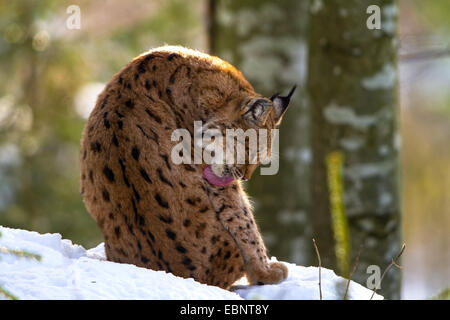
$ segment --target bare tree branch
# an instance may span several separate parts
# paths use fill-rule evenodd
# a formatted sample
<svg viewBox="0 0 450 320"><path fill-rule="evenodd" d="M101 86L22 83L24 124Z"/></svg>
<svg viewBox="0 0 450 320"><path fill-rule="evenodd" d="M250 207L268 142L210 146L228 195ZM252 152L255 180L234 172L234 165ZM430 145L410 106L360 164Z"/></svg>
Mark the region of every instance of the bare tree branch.
<svg viewBox="0 0 450 320"><path fill-rule="evenodd" d="M363 248L363 244L362 243L359 249L356 257L354 266L349 276L347 284L346 289L344 296L344 300L346 300L350 284L351 280L352 277L359 263L359 259Z"/></svg>
<svg viewBox="0 0 450 320"><path fill-rule="evenodd" d="M315 250L317 255L319 266L319 284L320 300L322 300L322 296L321 281L321 260L320 256L319 251L314 238L312 239Z"/></svg>
<svg viewBox="0 0 450 320"><path fill-rule="evenodd" d="M444 58L450 56L450 48L446 48L444 49L432 49L426 50L410 53L400 54L398 57L401 63L402 62L410 62L420 60L429 60L433 59Z"/></svg>
<svg viewBox="0 0 450 320"><path fill-rule="evenodd" d="M400 258L404 251L406 247L405 243L404 243L399 253L391 262L385 270L382 275L378 283L375 287L374 289L371 297L370 300L372 300L376 292L376 291L381 285L383 279L386 274L392 266L395 266L400 269L403 268L395 261L398 260Z"/></svg>

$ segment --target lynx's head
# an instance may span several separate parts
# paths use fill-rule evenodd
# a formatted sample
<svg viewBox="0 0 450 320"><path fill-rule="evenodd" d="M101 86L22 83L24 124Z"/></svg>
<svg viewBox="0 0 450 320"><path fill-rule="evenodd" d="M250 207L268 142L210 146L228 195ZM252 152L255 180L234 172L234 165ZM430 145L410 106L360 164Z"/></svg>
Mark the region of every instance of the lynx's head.
<svg viewBox="0 0 450 320"><path fill-rule="evenodd" d="M203 146L204 150L209 151L212 157L205 162L210 164L204 170L204 176L211 183L215 185L226 185L235 180L248 180L259 165L269 159L271 155L274 130L280 125L283 116L288 108L290 100L295 90L295 85L286 96L281 96L277 93L270 98L266 98L256 94L249 94L232 100L224 107L217 111L213 119L209 120L202 128Z"/></svg>

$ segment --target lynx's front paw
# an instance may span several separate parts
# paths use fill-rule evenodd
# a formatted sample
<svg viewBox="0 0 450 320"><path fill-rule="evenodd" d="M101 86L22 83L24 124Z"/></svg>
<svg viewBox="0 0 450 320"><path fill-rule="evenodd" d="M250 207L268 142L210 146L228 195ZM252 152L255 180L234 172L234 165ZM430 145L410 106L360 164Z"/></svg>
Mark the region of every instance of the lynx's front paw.
<svg viewBox="0 0 450 320"><path fill-rule="evenodd" d="M247 274L247 278L250 284L253 285L276 284L286 279L288 275L288 270L286 266L279 262L270 262L265 268L259 269L254 269L248 270Z"/></svg>

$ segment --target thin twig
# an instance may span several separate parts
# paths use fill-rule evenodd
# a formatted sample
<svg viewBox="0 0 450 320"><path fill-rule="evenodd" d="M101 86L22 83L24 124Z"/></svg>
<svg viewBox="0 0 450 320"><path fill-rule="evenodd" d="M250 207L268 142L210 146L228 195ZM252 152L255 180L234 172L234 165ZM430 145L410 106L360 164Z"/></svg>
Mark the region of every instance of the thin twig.
<svg viewBox="0 0 450 320"><path fill-rule="evenodd" d="M320 256L319 251L314 238L312 239L313 243L316 253L318 259L319 267L319 284L320 300L322 300L322 296L321 281L321 260Z"/></svg>
<svg viewBox="0 0 450 320"><path fill-rule="evenodd" d="M354 266L349 276L348 282L347 283L346 290L344 296L344 300L346 300L350 284L351 280L352 277L359 263L359 259L363 248L363 244L361 244L358 252L356 257Z"/></svg>
<svg viewBox="0 0 450 320"><path fill-rule="evenodd" d="M384 277L392 266L394 266L400 269L403 268L395 261L398 260L400 258L404 251L406 247L405 243L404 242L400 251L394 259L393 258L391 262L388 266L383 273L378 283L375 287L374 289L371 297L370 300L372 300L375 294L377 289L381 286L382 281Z"/></svg>
<svg viewBox="0 0 450 320"><path fill-rule="evenodd" d="M435 50L431 49L417 52L400 54L398 59L402 62L407 62L421 60L429 60L448 57L450 54L450 48L445 48L443 49L439 49Z"/></svg>

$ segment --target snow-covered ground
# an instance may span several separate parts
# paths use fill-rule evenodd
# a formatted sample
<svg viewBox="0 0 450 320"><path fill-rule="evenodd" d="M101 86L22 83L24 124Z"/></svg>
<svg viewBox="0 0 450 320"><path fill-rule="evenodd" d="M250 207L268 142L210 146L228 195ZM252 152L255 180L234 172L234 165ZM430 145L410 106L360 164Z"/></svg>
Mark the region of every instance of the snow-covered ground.
<svg viewBox="0 0 450 320"><path fill-rule="evenodd" d="M0 226L0 287L20 299L221 299L319 299L318 267L303 267L285 263L289 269L289 278L278 285L246 286L244 279L234 292L198 283L192 279L184 279L162 271L154 271L132 265L115 263L106 261L103 243L89 251L69 240L62 239L60 234L43 234ZM330 270L322 268L322 289L323 299L343 299L347 281ZM351 282L348 294L349 299L369 299L373 292L354 282ZM41 261L2 252L4 247L13 250L23 250L41 256ZM378 294L373 299L383 299Z"/></svg>

